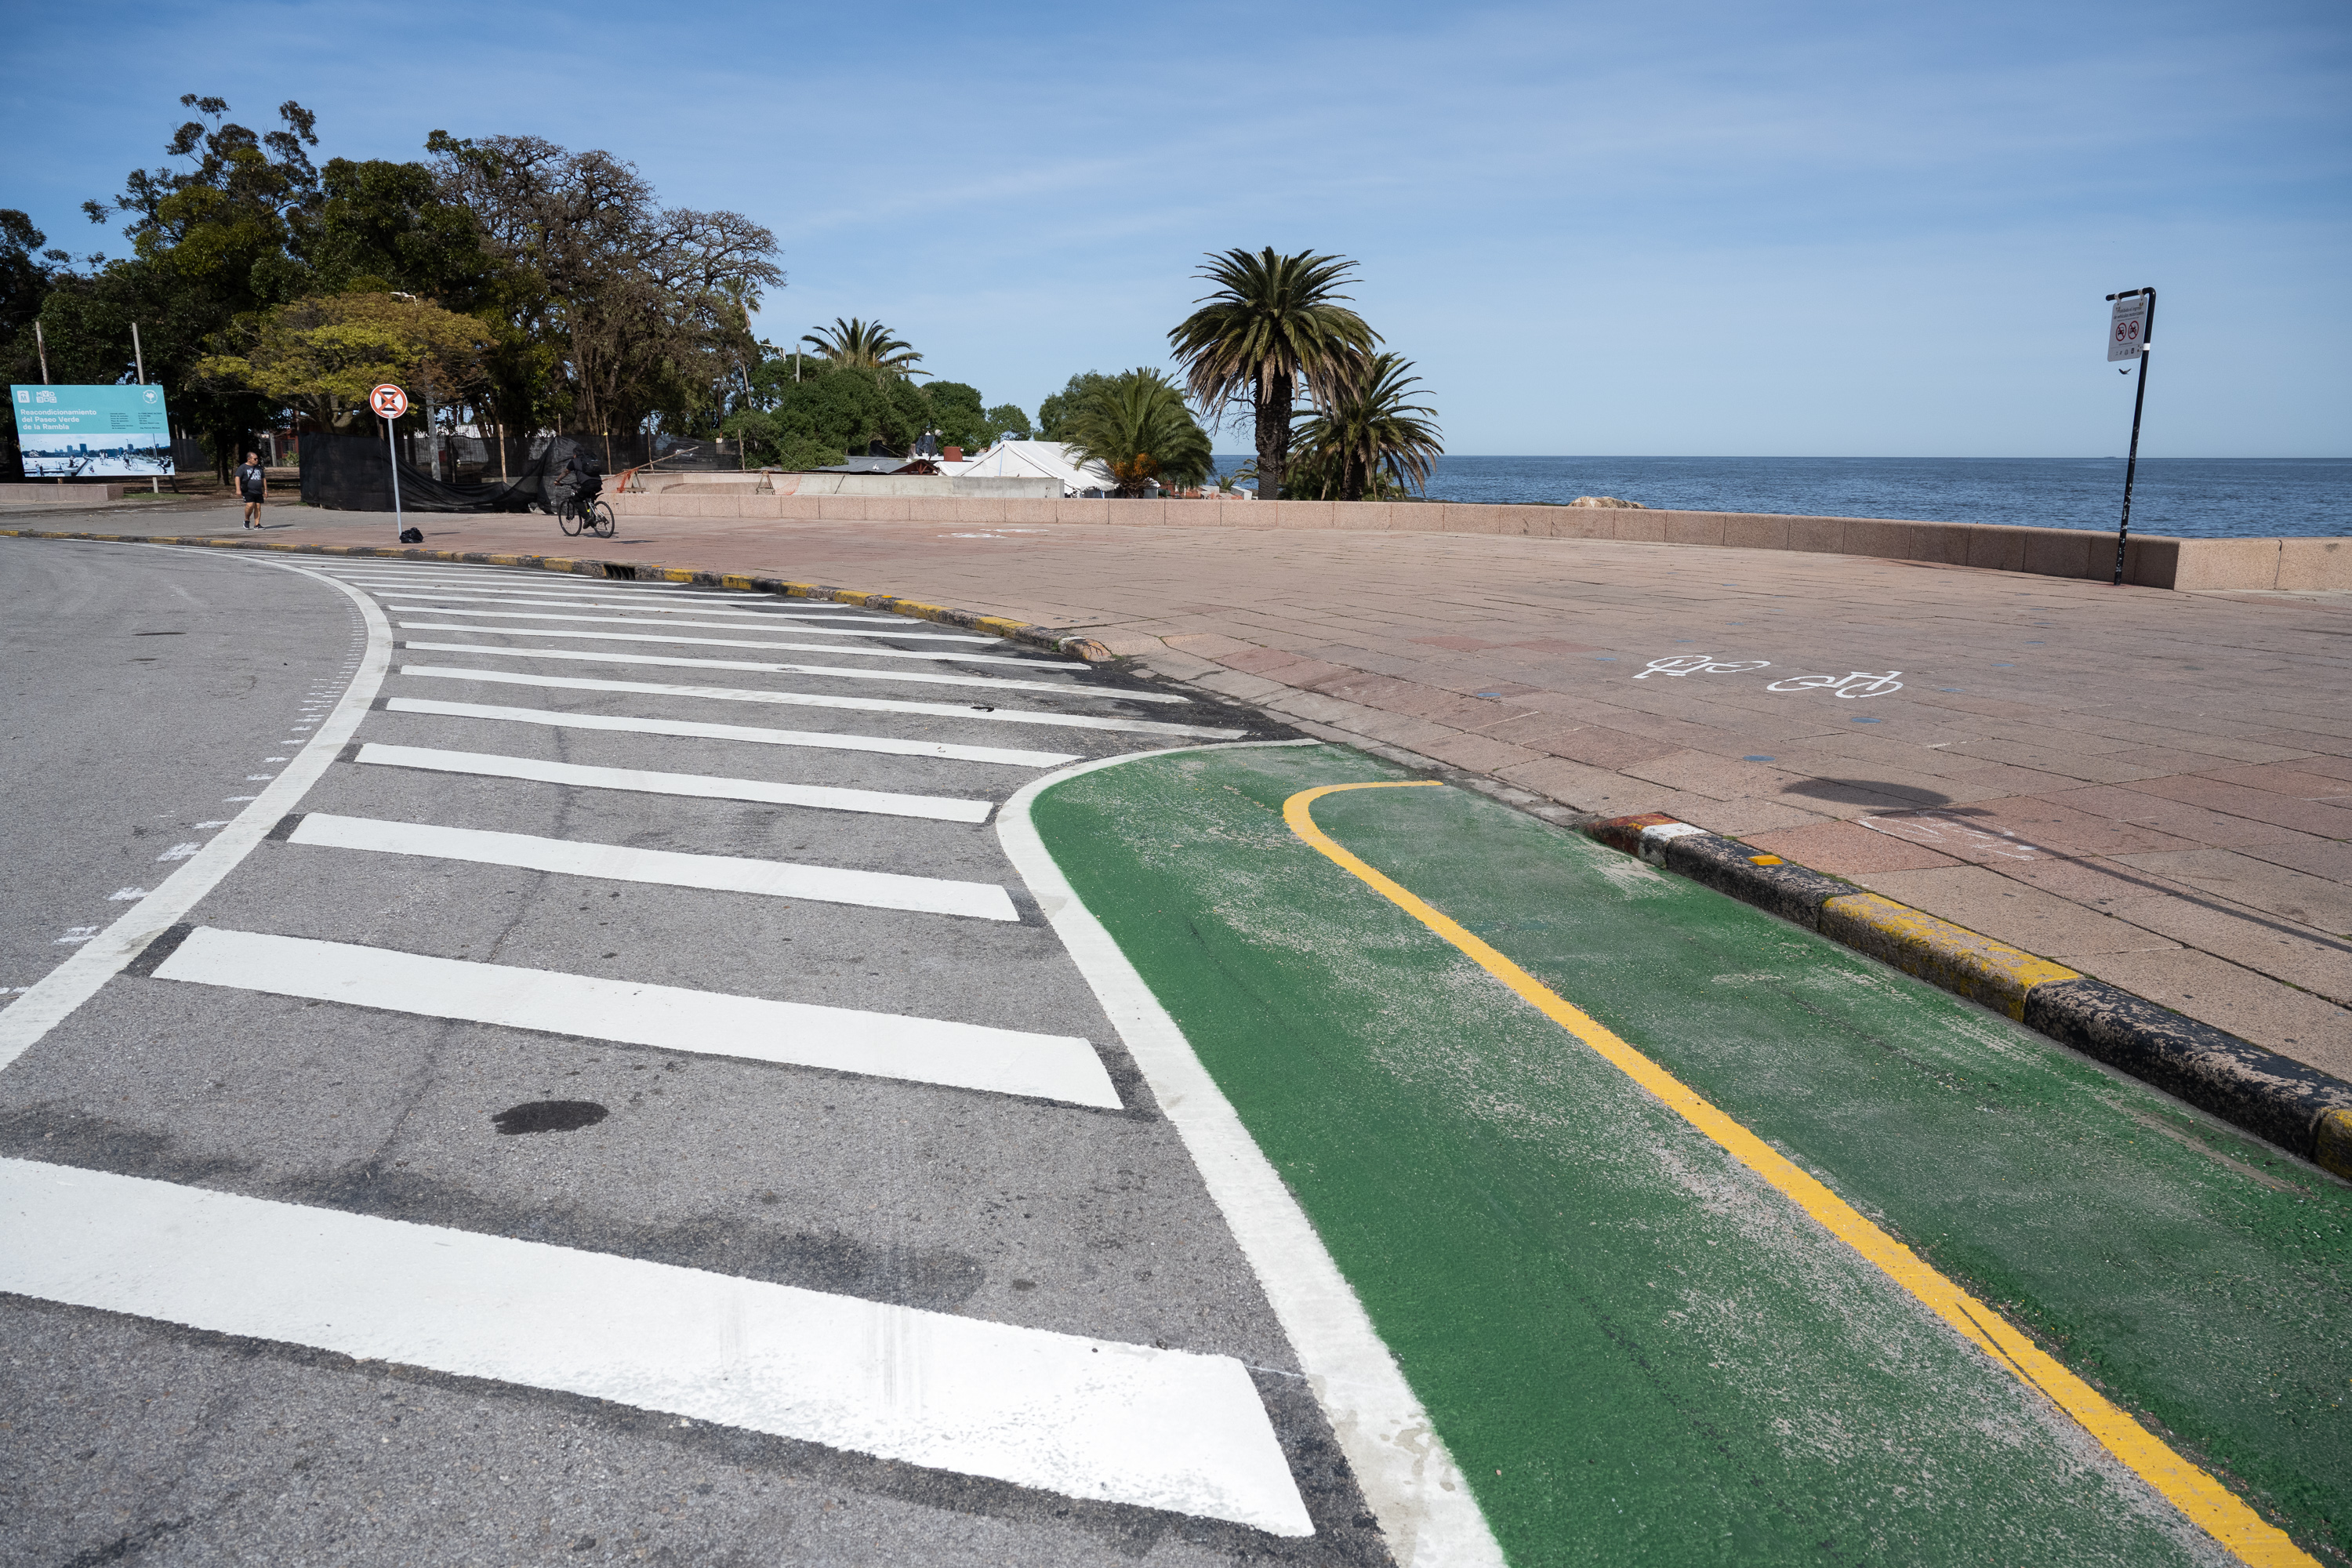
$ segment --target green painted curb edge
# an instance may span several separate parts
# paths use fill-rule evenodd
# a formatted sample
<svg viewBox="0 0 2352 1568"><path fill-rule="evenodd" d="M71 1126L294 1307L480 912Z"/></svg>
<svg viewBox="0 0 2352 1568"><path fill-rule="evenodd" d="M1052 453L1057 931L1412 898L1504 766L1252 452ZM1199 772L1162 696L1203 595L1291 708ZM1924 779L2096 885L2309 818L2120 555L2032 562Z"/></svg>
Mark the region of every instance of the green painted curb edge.
<svg viewBox="0 0 2352 1568"><path fill-rule="evenodd" d="M2342 1177L2352 1178L2352 1084L2114 986L2001 942L1660 813L1587 822L1583 830L1602 843L1664 867L2001 1012L2058 1042L2150 1084Z"/></svg>
<svg viewBox="0 0 2352 1568"><path fill-rule="evenodd" d="M214 535L186 536L141 535L13 528L0 530L0 536L158 544L520 567L617 580L668 582L850 604L986 633L1034 647L1099 663L1115 657L1096 640L1006 618L880 594L779 579L650 563L497 552L445 551L414 546L391 547L282 542Z"/></svg>

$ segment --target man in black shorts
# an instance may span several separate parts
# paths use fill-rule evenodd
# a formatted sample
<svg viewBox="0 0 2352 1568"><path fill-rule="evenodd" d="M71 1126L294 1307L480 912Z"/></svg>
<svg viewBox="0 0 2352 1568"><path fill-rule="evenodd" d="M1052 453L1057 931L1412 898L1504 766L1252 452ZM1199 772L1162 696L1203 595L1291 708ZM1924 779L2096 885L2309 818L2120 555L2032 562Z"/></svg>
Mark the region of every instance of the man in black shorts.
<svg viewBox="0 0 2352 1568"><path fill-rule="evenodd" d="M266 497L266 469L260 465L257 452L247 452L243 463L236 470L236 480L245 503L244 526L248 529L260 528L259 514Z"/></svg>

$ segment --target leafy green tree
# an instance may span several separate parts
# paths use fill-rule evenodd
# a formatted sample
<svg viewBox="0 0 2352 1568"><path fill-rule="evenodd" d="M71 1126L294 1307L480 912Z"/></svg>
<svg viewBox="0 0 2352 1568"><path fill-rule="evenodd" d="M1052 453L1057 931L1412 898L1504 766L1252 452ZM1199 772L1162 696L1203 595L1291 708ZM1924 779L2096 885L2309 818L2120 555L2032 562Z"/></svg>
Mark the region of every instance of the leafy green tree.
<svg viewBox="0 0 2352 1568"><path fill-rule="evenodd" d="M1079 406L1101 386L1113 378L1090 371L1073 375L1061 392L1048 395L1041 406L1036 438L1051 441L1069 441L1073 420Z"/></svg>
<svg viewBox="0 0 2352 1568"><path fill-rule="evenodd" d="M1294 499L1381 500L1425 489L1433 461L1443 450L1433 407L1413 401L1421 378L1409 374L1413 363L1384 351L1348 366L1331 400L1303 421L1296 433L1298 466L1282 493Z"/></svg>
<svg viewBox="0 0 2352 1568"><path fill-rule="evenodd" d="M1351 357L1370 356L1380 339L1337 290L1349 277L1353 262L1309 252L1282 257L1269 247L1255 254L1239 248L1214 254L1198 275L1217 286L1169 336L1194 401L1215 421L1238 402L1251 408L1262 493L1283 493L1294 407L1301 384L1318 405L1331 404Z"/></svg>
<svg viewBox="0 0 2352 1568"><path fill-rule="evenodd" d="M95 224L124 217L133 256L110 262L101 252L84 258L90 271L58 273L41 304L40 321L49 343L52 373L60 381L114 383L131 360L131 326L139 325L150 381L165 386L175 420L202 437L222 476L249 434L273 419L277 407L263 395L204 383L195 371L214 338L238 319L299 295L309 271L287 248L296 223L317 204L319 178L305 149L317 145L313 115L291 100L278 107L284 129L260 133L226 120L230 106L222 99L190 94L180 100L198 115L184 122L166 144L167 156L181 163L132 172L112 202L87 201L83 209Z"/></svg>
<svg viewBox="0 0 2352 1568"><path fill-rule="evenodd" d="M409 292L427 297L450 309L471 311L483 304L501 267L482 245L482 230L468 207L443 199L436 172L421 163L330 159L321 171L318 201L293 219L290 249L311 272L310 293Z"/></svg>
<svg viewBox="0 0 2352 1568"><path fill-rule="evenodd" d="M1066 443L1082 461L1101 461L1110 469L1118 496L1140 497L1154 479L1174 489L1197 486L1211 469L1210 440L1186 405L1182 391L1160 372L1140 368L1114 376L1099 378L1083 397L1068 421Z"/></svg>
<svg viewBox="0 0 2352 1568"><path fill-rule="evenodd" d="M980 390L966 384L955 382L934 382L925 388L930 405L932 427L938 430L941 446L954 445L974 453L993 440Z"/></svg>
<svg viewBox="0 0 2352 1568"><path fill-rule="evenodd" d="M992 445L1003 437L1024 440L1032 438L1032 426L1026 413L1017 405L1006 404L986 409L983 420L985 437L983 445Z"/></svg>
<svg viewBox="0 0 2352 1568"><path fill-rule="evenodd" d="M811 347L819 357L839 367L871 369L899 376L928 374L914 368L923 356L908 344L892 335L890 329L877 320L870 323L855 318L845 321L837 318L833 329L819 328L799 340Z"/></svg>
<svg viewBox="0 0 2352 1568"><path fill-rule="evenodd" d="M796 382L790 356L764 361L749 374L755 406L741 408L726 418L726 431L747 441L747 455L761 465L794 468L834 466L879 442L885 451L904 455L933 423L931 405L921 387L872 367L840 367L823 361L803 361Z"/></svg>
<svg viewBox="0 0 2352 1568"><path fill-rule="evenodd" d="M480 355L491 346L494 329L477 318L457 314L424 300L388 293L348 293L304 300L273 309L251 323L231 330L240 353L207 355L196 366L200 380L257 392L277 403L305 408L322 430L344 424L352 412L363 412L369 389L388 380L414 389L441 384L445 401L450 388L472 383Z"/></svg>

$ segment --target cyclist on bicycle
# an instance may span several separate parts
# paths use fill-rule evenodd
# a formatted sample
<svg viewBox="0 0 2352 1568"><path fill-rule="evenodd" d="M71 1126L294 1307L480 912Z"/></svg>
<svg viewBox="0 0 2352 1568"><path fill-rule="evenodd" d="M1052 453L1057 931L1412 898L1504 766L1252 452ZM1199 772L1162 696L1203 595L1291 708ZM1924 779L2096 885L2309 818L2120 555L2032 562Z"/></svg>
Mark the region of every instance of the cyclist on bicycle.
<svg viewBox="0 0 2352 1568"><path fill-rule="evenodd" d="M603 466L593 451L584 445L578 445L566 456L562 471L559 474L557 483L566 489L568 500L574 507L584 510L601 492Z"/></svg>

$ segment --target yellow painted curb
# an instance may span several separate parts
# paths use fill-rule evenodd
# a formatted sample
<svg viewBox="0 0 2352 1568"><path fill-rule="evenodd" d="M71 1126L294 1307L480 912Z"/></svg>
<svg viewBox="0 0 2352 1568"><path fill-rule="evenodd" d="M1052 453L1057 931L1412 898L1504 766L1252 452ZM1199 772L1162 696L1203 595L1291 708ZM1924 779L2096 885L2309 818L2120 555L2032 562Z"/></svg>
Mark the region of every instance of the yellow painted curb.
<svg viewBox="0 0 2352 1568"><path fill-rule="evenodd" d="M1969 997L2022 1022L2027 993L2041 984L2081 978L2079 973L1875 894L1859 893L1830 899L1822 906L1820 930L1822 934L1952 992Z"/></svg>
<svg viewBox="0 0 2352 1568"><path fill-rule="evenodd" d="M2315 1130L2314 1163L2339 1176L2352 1180L2352 1110L2337 1109L2325 1112L2319 1119Z"/></svg>

